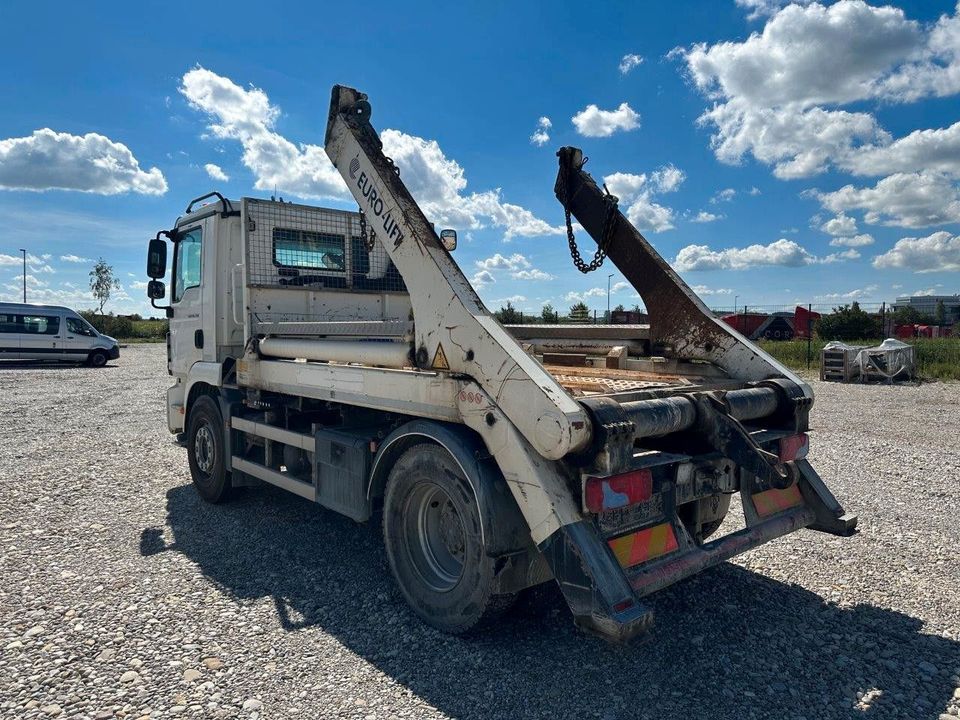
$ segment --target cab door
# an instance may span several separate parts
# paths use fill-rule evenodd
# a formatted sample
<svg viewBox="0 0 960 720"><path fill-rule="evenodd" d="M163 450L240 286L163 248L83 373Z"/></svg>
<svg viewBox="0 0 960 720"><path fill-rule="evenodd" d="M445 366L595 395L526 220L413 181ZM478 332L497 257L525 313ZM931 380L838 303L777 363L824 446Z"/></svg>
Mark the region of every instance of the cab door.
<svg viewBox="0 0 960 720"><path fill-rule="evenodd" d="M65 350L69 355L71 360L81 362L87 359L97 339L97 332L86 321L79 317L66 315L64 332Z"/></svg>
<svg viewBox="0 0 960 720"><path fill-rule="evenodd" d="M173 267L171 277L171 299L172 315L169 320L170 345L171 353L169 370L175 376L184 376L195 362L203 358L203 346L206 340L203 335L203 250L206 220L178 231L175 241Z"/></svg>

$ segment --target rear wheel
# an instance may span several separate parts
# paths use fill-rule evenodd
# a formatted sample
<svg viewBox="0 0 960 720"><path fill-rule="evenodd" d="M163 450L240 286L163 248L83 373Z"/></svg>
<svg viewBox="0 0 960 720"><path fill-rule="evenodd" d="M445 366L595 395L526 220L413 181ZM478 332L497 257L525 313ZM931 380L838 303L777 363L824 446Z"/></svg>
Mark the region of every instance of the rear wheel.
<svg viewBox="0 0 960 720"><path fill-rule="evenodd" d="M92 367L99 368L104 367L108 361L108 357L107 353L101 350L92 351L88 357L87 363Z"/></svg>
<svg viewBox="0 0 960 720"><path fill-rule="evenodd" d="M232 490L230 473L227 471L223 419L216 399L204 394L195 401L190 411L187 435L187 443L189 462L193 483L199 495L205 500L212 503L221 503L228 499Z"/></svg>
<svg viewBox="0 0 960 720"><path fill-rule="evenodd" d="M436 445L425 443L413 446L400 456L390 472L384 502L384 538L389 564L400 589L411 608L428 624L445 632L456 634L464 633L500 615L511 606L515 598L514 594L494 595L495 558L489 557L483 543L478 505L470 485L458 465L444 449Z"/></svg>

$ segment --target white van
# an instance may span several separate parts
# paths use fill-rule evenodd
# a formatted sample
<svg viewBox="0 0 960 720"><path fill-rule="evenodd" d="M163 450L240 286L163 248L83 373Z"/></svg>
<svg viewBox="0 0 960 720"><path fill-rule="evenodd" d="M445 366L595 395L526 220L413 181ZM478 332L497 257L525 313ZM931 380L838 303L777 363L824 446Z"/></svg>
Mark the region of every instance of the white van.
<svg viewBox="0 0 960 720"><path fill-rule="evenodd" d="M116 339L101 334L73 310L65 307L0 302L0 359L13 360L50 360L86 363L94 367L103 367L110 359L119 359L119 346Z"/></svg>

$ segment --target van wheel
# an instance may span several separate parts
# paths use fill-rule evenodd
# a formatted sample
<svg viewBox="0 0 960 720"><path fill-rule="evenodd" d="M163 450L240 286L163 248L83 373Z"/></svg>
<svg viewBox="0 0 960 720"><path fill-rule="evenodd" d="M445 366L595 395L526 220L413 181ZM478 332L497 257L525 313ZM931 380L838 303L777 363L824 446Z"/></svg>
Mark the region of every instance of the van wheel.
<svg viewBox="0 0 960 720"><path fill-rule="evenodd" d="M87 362L89 366L97 368L102 368L108 363L108 354L100 350L96 350L91 352L88 358Z"/></svg>
<svg viewBox="0 0 960 720"><path fill-rule="evenodd" d="M228 500L232 490L230 473L226 469L226 461L224 437L224 425L219 407L215 399L207 395L203 395L194 402L189 414L187 445L190 469L193 483L199 495L209 503L220 503Z"/></svg>
<svg viewBox="0 0 960 720"><path fill-rule="evenodd" d="M427 624L450 634L461 634L493 620L512 606L515 594L494 595L495 558L489 557L482 539L480 516L476 499L469 483L458 466L444 449L434 444L422 443L409 448L395 463L389 475L384 502L383 532L388 560L395 579L408 604Z"/></svg>

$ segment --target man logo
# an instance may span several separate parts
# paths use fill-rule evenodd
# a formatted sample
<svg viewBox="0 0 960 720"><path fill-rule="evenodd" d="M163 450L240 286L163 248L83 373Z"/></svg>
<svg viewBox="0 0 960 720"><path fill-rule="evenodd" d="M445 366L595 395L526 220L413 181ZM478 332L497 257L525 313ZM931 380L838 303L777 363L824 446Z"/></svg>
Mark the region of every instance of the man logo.
<svg viewBox="0 0 960 720"><path fill-rule="evenodd" d="M356 173L360 170L360 165L358 157L354 157L351 161L349 165L349 174L352 179L356 179Z"/></svg>

